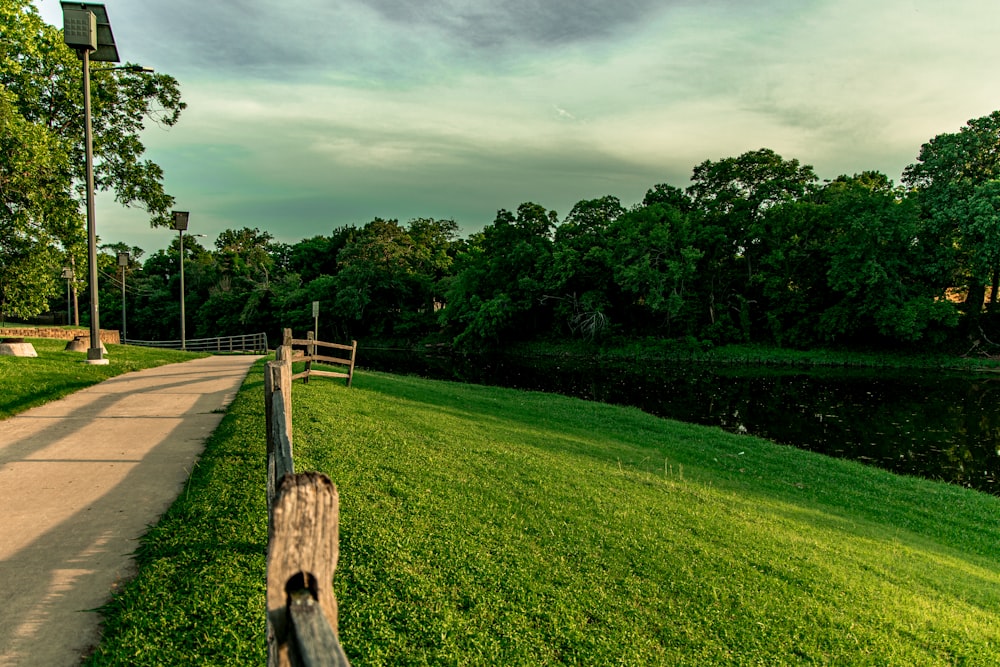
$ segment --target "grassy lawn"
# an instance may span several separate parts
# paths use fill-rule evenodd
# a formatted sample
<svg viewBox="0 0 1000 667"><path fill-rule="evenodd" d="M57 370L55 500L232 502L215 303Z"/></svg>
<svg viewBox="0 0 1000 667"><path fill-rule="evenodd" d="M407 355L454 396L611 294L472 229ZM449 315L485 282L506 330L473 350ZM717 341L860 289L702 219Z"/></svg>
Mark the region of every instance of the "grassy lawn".
<svg viewBox="0 0 1000 667"><path fill-rule="evenodd" d="M4 387L0 395L0 420L42 404L104 380L124 373L202 357L207 355L176 351L110 344L106 345L108 365L91 365L84 363L86 353L65 351L66 340L39 338L27 338L39 356L35 358L0 356L0 386Z"/></svg>
<svg viewBox="0 0 1000 667"><path fill-rule="evenodd" d="M341 553L335 584L340 606L340 639L354 665L620 664L625 665L996 665L1000 657L1000 499L949 485L908 478L748 437L654 418L636 410L548 395L359 371L350 390L338 382L317 380L293 388L296 469L327 472L341 494ZM211 440L184 493L147 537L139 553L140 574L107 608L105 639L89 664L262 664L264 657L264 561L266 538L262 372L258 363Z"/></svg>

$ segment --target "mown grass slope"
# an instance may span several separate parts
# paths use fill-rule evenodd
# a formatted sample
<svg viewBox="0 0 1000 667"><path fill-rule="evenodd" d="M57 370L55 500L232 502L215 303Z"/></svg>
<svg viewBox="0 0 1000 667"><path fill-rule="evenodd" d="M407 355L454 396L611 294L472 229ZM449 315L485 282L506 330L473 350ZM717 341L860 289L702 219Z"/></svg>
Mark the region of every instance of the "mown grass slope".
<svg viewBox="0 0 1000 667"><path fill-rule="evenodd" d="M334 585L340 602L340 638L354 666L407 664L768 665L794 664L987 665L1000 663L1000 498L941 484L902 477L751 438L654 418L638 411L549 395L359 372L353 390L323 379L293 387L296 469L327 472L341 494L341 557ZM144 543L139 577L108 609L108 635L91 664L240 664L263 659L264 466L261 373L257 366L213 439L186 492Z"/></svg>

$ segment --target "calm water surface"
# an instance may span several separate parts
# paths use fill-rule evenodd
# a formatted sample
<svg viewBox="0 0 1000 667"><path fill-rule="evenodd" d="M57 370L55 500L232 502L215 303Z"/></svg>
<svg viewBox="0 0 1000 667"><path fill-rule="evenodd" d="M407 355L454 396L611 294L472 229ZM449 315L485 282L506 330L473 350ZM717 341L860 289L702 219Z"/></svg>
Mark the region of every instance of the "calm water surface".
<svg viewBox="0 0 1000 667"><path fill-rule="evenodd" d="M634 406L656 415L762 437L814 451L865 462L897 472L960 484L1000 496L1000 375L876 369L817 370L783 369L701 363L601 364L562 360L415 356L411 353L362 349L357 356L361 367L400 373L565 394L591 400Z"/></svg>

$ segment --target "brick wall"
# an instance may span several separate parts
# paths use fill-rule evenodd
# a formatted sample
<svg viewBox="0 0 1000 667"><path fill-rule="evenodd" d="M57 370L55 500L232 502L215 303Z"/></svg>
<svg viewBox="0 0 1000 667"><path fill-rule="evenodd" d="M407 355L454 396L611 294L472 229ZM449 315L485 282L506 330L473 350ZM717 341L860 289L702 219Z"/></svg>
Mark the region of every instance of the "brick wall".
<svg viewBox="0 0 1000 667"><path fill-rule="evenodd" d="M20 328L6 328L0 329L0 338L49 338L71 340L79 335L89 340L89 330L83 329L78 330L58 328L32 327L22 327ZM104 344L120 344L120 332L116 330L106 330L102 329L99 336Z"/></svg>

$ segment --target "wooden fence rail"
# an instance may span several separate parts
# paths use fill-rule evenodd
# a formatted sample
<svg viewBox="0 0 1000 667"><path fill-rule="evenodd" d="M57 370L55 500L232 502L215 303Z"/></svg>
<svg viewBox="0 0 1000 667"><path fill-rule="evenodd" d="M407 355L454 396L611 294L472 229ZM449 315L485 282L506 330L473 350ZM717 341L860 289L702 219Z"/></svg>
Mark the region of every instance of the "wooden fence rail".
<svg viewBox="0 0 1000 667"><path fill-rule="evenodd" d="M316 472L295 473L292 455L291 391L291 347L278 347L275 360L265 365L265 416L267 436L267 492L269 523L269 538L267 560L267 638L269 667L312 666L321 667L349 667L349 662L337 638L337 604L331 585L339 554L339 498L336 488L327 476Z"/></svg>
<svg viewBox="0 0 1000 667"><path fill-rule="evenodd" d="M350 345L319 341L314 338L313 332L307 332L307 339L293 339L291 329L285 328L283 332L283 346L304 348L304 350L295 350L295 361L305 361L305 368L304 372L292 375L292 380L302 378L304 383L308 383L310 376L319 376L346 379L346 384L349 388L352 382L357 346L357 340L352 340ZM347 367L347 371L341 372L314 370L312 366L313 361L328 364L342 365ZM319 354L319 348L325 348L349 352L349 357L336 357L325 354Z"/></svg>

